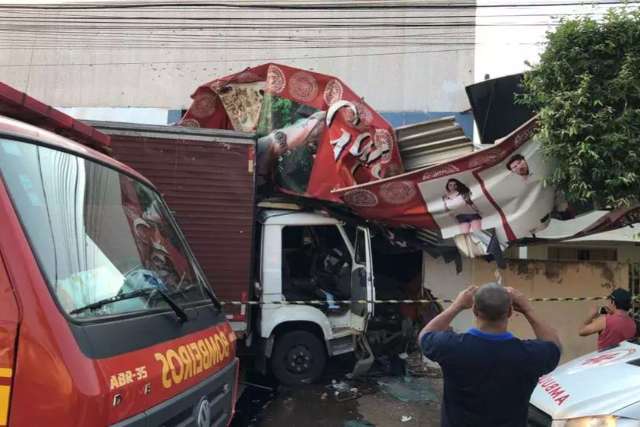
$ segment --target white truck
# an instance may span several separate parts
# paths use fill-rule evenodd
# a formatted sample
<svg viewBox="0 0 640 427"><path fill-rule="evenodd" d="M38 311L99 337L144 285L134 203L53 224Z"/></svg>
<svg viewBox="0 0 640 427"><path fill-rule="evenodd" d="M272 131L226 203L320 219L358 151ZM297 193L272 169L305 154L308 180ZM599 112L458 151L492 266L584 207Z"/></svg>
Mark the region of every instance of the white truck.
<svg viewBox="0 0 640 427"><path fill-rule="evenodd" d="M220 130L105 122L90 122L92 126L111 137L113 157L143 173L157 186L175 215L218 298L223 301L236 302L224 306L228 319L247 350L255 356L261 371L270 368L280 382L291 384L312 382L322 374L328 357L354 351L359 357L355 372L366 370L373 362L373 356L365 337L368 322L373 313L373 304L338 305L330 301L343 299L372 300L375 296L372 266L371 236L367 227L349 226L323 213L301 210L289 205L262 205L257 201L255 178L255 137L250 134ZM292 301L321 300L326 304L285 304Z"/></svg>
<svg viewBox="0 0 640 427"><path fill-rule="evenodd" d="M636 342L623 342L614 347L590 353L563 364L549 374L541 378L531 397L528 422L530 426L575 427L640 427L640 345Z"/></svg>

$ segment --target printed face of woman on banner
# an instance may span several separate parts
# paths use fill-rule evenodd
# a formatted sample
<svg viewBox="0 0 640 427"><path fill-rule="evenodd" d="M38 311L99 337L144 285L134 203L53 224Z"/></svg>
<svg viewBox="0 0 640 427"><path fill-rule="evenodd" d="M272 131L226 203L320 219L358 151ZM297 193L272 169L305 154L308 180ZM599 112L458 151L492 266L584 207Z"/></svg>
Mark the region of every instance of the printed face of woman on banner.
<svg viewBox="0 0 640 427"><path fill-rule="evenodd" d="M440 228L443 238L449 238L461 234L465 234L487 228L484 223L484 217L494 211L490 204L483 195L480 187L470 171L437 179L425 181L419 184L422 195L427 204L427 209Z"/></svg>

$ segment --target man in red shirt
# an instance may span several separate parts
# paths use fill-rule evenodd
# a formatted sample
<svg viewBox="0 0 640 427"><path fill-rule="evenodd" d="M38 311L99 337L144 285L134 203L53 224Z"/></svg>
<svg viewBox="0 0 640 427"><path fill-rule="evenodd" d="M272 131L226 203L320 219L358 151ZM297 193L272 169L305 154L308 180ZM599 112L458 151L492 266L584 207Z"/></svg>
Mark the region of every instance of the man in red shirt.
<svg viewBox="0 0 640 427"><path fill-rule="evenodd" d="M629 291L617 287L609 296L605 308L606 313L601 314L599 307L594 307L588 317L579 331L579 336L587 336L598 333L598 350L613 346L625 340L633 338L636 334L636 323L628 314L631 304L631 296Z"/></svg>

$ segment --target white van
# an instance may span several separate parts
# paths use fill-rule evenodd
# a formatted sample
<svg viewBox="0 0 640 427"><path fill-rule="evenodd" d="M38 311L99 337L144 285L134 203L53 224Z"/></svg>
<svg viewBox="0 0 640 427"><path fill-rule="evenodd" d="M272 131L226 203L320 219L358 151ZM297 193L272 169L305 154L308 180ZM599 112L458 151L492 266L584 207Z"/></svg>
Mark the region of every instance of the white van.
<svg viewBox="0 0 640 427"><path fill-rule="evenodd" d="M528 426L579 427L640 427L640 341L636 340L632 342L623 342L613 347L587 354L562 365L549 374L541 378L531 397L528 422Z"/></svg>

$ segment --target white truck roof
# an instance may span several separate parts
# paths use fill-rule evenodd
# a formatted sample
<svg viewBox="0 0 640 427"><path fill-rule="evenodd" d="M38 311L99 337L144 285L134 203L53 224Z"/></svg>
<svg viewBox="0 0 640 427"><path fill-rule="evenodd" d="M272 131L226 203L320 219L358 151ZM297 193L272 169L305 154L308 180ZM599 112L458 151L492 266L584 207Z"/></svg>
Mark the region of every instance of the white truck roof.
<svg viewBox="0 0 640 427"><path fill-rule="evenodd" d="M342 223L338 220L321 213L311 212L303 212L292 210L266 210L262 212L261 220L266 225L334 225Z"/></svg>

